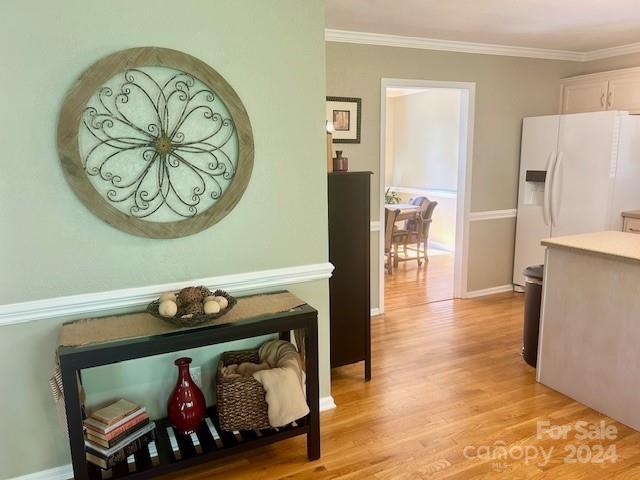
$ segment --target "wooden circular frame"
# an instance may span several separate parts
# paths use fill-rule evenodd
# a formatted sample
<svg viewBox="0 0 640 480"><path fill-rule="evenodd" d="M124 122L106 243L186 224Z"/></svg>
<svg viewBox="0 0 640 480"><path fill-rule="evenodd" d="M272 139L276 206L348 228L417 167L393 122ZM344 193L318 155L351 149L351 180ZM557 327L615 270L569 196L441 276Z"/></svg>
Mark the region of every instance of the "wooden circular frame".
<svg viewBox="0 0 640 480"><path fill-rule="evenodd" d="M65 97L59 116L57 138L59 157L66 179L77 196L98 217L115 227L135 235L151 238L177 238L200 232L221 220L235 207L246 189L253 169L254 149L252 129L248 115L238 95L223 77L207 64L194 57L179 51L156 47L143 47L119 51L100 60L83 73ZM116 75L128 69L145 66L165 66L190 74L202 82L221 98L228 110L234 123L238 140L238 158L234 177L219 199L209 208L187 219L170 222L155 222L132 217L114 207L97 192L84 171L79 149L78 138L82 113L90 99L101 86Z"/></svg>

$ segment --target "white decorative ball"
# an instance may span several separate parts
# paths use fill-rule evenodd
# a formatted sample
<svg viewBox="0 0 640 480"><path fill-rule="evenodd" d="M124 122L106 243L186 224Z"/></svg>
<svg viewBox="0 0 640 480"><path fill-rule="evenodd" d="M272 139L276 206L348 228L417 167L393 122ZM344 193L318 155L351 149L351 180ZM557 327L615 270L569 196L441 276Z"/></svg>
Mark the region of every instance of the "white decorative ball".
<svg viewBox="0 0 640 480"><path fill-rule="evenodd" d="M222 310L226 309L228 306L228 299L222 296L216 296L214 299L219 305Z"/></svg>
<svg viewBox="0 0 640 480"><path fill-rule="evenodd" d="M210 294L210 296L206 296L203 300L203 303L206 303L212 301L217 301L214 299L218 298Z"/></svg>
<svg viewBox="0 0 640 480"><path fill-rule="evenodd" d="M176 302L176 296L174 293L168 292L163 294L162 294L159 299L159 300L161 303L167 301Z"/></svg>
<svg viewBox="0 0 640 480"><path fill-rule="evenodd" d="M174 301L170 300L166 300L160 302L158 310L160 315L167 317L172 317L176 315L177 311L177 305Z"/></svg>
<svg viewBox="0 0 640 480"><path fill-rule="evenodd" d="M204 313L207 314L213 314L218 313L221 309L220 305L215 301L209 301L205 303L204 304Z"/></svg>

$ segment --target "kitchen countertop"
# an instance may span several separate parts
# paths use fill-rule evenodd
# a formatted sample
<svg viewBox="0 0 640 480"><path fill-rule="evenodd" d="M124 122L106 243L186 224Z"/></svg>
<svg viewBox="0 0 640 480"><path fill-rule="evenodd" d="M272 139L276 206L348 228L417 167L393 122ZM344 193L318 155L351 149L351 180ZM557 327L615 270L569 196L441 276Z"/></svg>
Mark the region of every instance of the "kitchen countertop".
<svg viewBox="0 0 640 480"><path fill-rule="evenodd" d="M622 216L628 218L633 218L640 219L640 210L633 210L635 211L630 211L622 212Z"/></svg>
<svg viewBox="0 0 640 480"><path fill-rule="evenodd" d="M630 233L615 231L598 232L550 238L541 240L542 245L548 247L555 247L574 250L583 252L629 260L636 262L640 262L640 235Z"/></svg>

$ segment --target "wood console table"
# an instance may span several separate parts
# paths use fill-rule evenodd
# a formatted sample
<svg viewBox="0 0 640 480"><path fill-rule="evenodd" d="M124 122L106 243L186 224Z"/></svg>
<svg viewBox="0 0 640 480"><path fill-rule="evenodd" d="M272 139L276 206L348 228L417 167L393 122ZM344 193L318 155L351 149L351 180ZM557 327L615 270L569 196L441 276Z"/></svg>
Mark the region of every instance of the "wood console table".
<svg viewBox="0 0 640 480"><path fill-rule="evenodd" d="M310 460L319 459L320 453L318 350L317 311L306 304L285 312L260 316L227 324L185 329L144 337L139 337L73 347L61 346L58 351L65 395L66 410L74 475L75 480L89 480L102 479L102 470L86 461L81 408L77 378L82 369L227 342L269 334L279 334L281 339L289 339L291 331L300 329L305 331L304 350L305 354L307 399L310 410L309 415L303 420L282 428L230 433L224 432L219 428L215 407L209 408L208 417L219 434L217 439L205 421L196 433L200 446L193 444L190 437L175 435L178 445L178 453L172 447L167 431L168 423L167 419L156 419L156 441L157 458L152 459L148 449L135 454L135 469L130 470L125 461L111 469L111 479L145 479L167 474L208 461L245 451L291 437L307 434L307 455Z"/></svg>

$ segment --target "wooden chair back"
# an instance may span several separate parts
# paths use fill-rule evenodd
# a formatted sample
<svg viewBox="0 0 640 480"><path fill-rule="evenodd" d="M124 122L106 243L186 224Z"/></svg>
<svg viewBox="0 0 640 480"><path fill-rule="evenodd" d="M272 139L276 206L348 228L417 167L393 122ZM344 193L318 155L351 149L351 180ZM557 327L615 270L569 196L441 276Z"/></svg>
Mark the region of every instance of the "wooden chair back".
<svg viewBox="0 0 640 480"><path fill-rule="evenodd" d="M424 214L427 207L430 201L427 197L421 196L413 198L410 202L411 204L420 207L420 214L424 219ZM418 228L418 223L416 220L411 219L406 221L405 228L408 232L416 232Z"/></svg>
<svg viewBox="0 0 640 480"><path fill-rule="evenodd" d="M425 252L426 250L426 246L428 243L428 238L430 226L432 222L432 218L435 208L439 203L435 201L429 201L428 199L428 203L424 205L422 221L423 230L422 234L425 244Z"/></svg>
<svg viewBox="0 0 640 480"><path fill-rule="evenodd" d="M393 230L400 210L394 209L385 208L385 231L384 244L385 252L390 252L392 246Z"/></svg>
<svg viewBox="0 0 640 480"><path fill-rule="evenodd" d="M438 204L439 203L435 201L431 201L427 199L427 200L426 204L421 205L423 208L423 221L430 220L432 219L433 213L435 208Z"/></svg>

